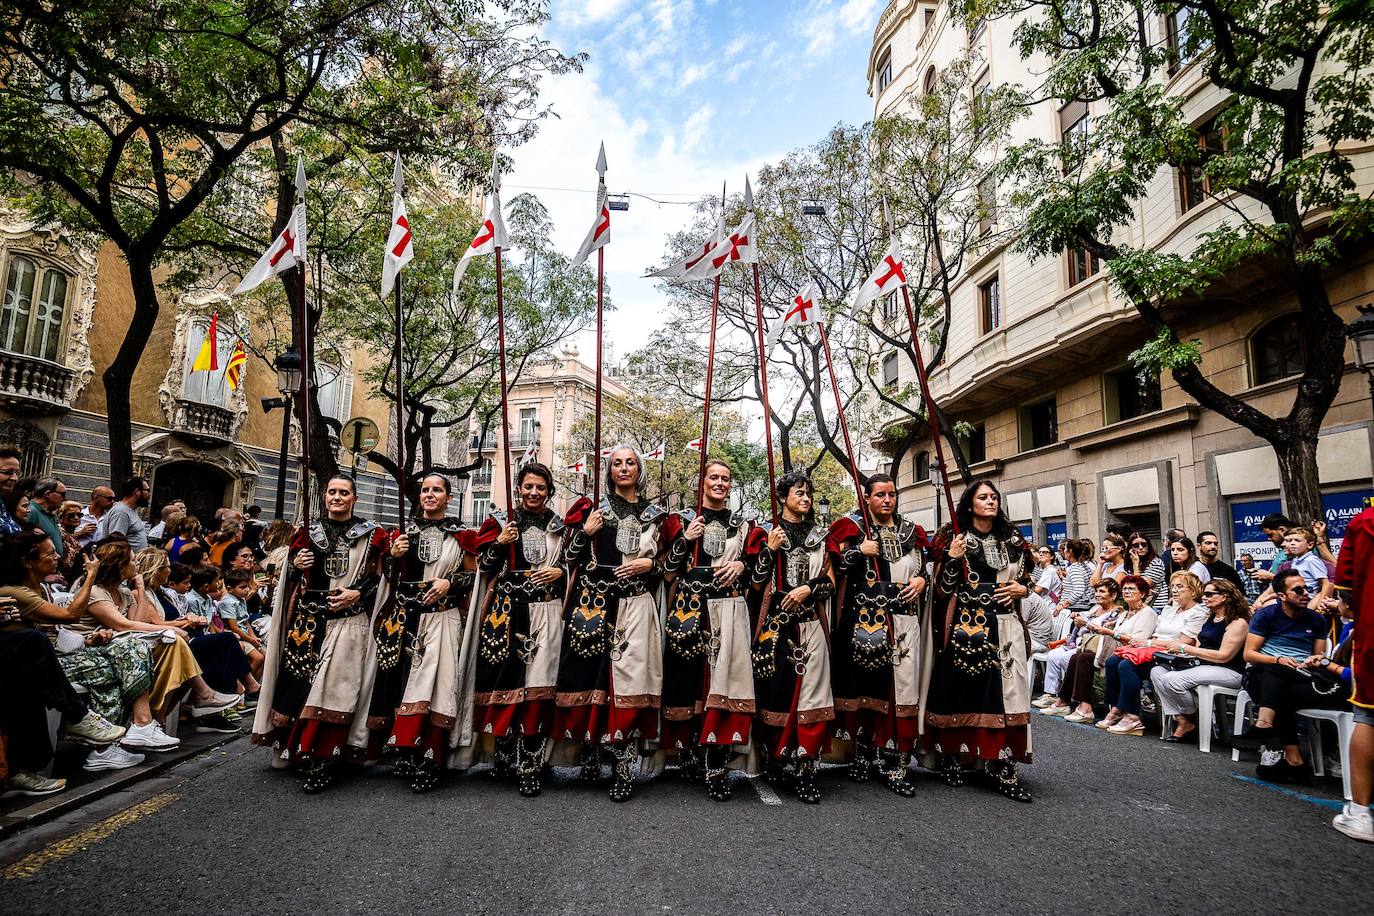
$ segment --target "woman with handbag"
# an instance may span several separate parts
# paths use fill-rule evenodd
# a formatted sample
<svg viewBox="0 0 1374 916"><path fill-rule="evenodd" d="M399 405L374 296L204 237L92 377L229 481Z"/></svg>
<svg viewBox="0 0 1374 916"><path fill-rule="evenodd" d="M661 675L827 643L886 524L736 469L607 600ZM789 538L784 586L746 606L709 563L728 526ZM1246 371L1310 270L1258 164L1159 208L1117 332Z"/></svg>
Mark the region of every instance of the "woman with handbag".
<svg viewBox="0 0 1374 916"><path fill-rule="evenodd" d="M1080 651L1094 653L1119 613L1120 586L1109 578L1095 589L1096 604L1092 609L1072 612L1074 628L1065 644L1049 650L1044 680L1046 693L1033 702L1032 706L1041 709L1041 714L1051 716L1065 716L1074 711L1070 703L1059 700L1058 693L1071 659Z"/></svg>
<svg viewBox="0 0 1374 916"><path fill-rule="evenodd" d="M1164 742L1178 743L1196 740L1197 722L1197 699L1193 689L1205 685L1233 688L1240 688L1244 666L1243 651L1248 629L1249 604L1240 589L1227 580L1215 579L1202 588L1202 603L1211 612L1199 631L1194 646L1179 640L1175 645L1165 645L1166 652L1156 654L1150 677L1163 714L1174 717L1175 727L1173 734L1161 737Z"/></svg>
<svg viewBox="0 0 1374 916"><path fill-rule="evenodd" d="M1086 628L1089 633L1104 637L1099 640L1087 640L1084 649L1075 654L1069 662L1059 692L1060 706L1073 706L1073 711L1063 717L1066 721L1081 724L1094 723L1093 693L1095 672L1102 667L1117 647L1148 638L1154 631L1158 615L1144 603L1149 585L1140 577L1126 577L1119 588L1124 606L1113 622L1103 626L1090 626Z"/></svg>

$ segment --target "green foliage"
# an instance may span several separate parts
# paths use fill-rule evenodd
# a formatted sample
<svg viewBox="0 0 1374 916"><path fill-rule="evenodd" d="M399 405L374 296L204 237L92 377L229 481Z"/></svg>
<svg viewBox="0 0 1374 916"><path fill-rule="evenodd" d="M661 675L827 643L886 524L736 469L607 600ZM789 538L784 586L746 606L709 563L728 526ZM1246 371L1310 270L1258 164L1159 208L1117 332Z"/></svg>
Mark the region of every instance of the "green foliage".
<svg viewBox="0 0 1374 916"><path fill-rule="evenodd" d="M1201 359L1201 341L1196 339L1185 342L1175 340L1171 331L1163 329L1155 337L1129 355L1132 364L1157 376L1166 371L1199 364Z"/></svg>

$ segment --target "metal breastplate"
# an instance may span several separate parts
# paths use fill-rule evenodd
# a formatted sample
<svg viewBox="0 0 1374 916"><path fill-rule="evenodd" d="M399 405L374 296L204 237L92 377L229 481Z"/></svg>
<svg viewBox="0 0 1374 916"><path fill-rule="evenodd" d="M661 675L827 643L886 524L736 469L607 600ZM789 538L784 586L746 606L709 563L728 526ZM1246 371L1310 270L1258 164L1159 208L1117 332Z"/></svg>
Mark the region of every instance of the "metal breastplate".
<svg viewBox="0 0 1374 916"><path fill-rule="evenodd" d="M810 558L809 553L803 546L789 550L785 555L785 579L789 588L795 588L807 583L810 577Z"/></svg>
<svg viewBox="0 0 1374 916"><path fill-rule="evenodd" d="M968 537L968 543L973 553L982 557L984 563L994 571L999 571L1006 568L1010 562L1009 554L1002 543L992 534L980 538L975 534Z"/></svg>
<svg viewBox="0 0 1374 916"><path fill-rule="evenodd" d="M348 569L350 545L348 541L341 536L333 545L324 560L324 572L332 580L344 576Z"/></svg>
<svg viewBox="0 0 1374 916"><path fill-rule="evenodd" d="M531 525L521 530L521 548L524 559L532 566L539 566L543 564L548 555L547 534L546 530L536 525Z"/></svg>
<svg viewBox="0 0 1374 916"><path fill-rule="evenodd" d="M896 527L880 527L875 530L876 538L878 542L880 553L883 559L890 563L895 562L900 559L903 553L900 535Z"/></svg>
<svg viewBox="0 0 1374 916"><path fill-rule="evenodd" d="M444 531L436 525L422 528L417 539L416 550L418 560L423 564L428 565L438 560L442 554Z"/></svg>
<svg viewBox="0 0 1374 916"><path fill-rule="evenodd" d="M724 554L729 535L728 529L718 521L711 521L706 525L702 538L702 550L713 559L718 558Z"/></svg>
<svg viewBox="0 0 1374 916"><path fill-rule="evenodd" d="M639 550L643 527L636 514L632 514L621 518L616 518L615 523L616 532L615 541L616 549L623 555L627 556L637 554Z"/></svg>

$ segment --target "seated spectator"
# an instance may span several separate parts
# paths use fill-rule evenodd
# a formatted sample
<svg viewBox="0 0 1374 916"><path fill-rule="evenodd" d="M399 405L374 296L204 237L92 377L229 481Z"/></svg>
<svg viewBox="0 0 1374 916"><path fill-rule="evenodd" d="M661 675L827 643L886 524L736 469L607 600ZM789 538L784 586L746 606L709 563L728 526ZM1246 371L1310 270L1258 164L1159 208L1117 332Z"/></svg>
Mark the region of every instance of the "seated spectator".
<svg viewBox="0 0 1374 916"><path fill-rule="evenodd" d="M207 541L207 559L210 564L219 567L223 567L226 553L231 546L236 547L240 544L242 532L242 524L236 519L228 519L223 522L218 530L210 535Z"/></svg>
<svg viewBox="0 0 1374 916"><path fill-rule="evenodd" d="M9 515L16 524L19 531L26 532L32 532L37 531L41 533L41 529L29 518L29 510L36 481L32 477L20 479L14 486L13 490L2 498Z"/></svg>
<svg viewBox="0 0 1374 916"><path fill-rule="evenodd" d="M248 653L253 666L255 676L260 676L264 659L261 642L251 624L250 601L256 596L257 584L253 575L243 569L231 569L223 578L224 595L219 600L225 624L242 642L244 651Z"/></svg>
<svg viewBox="0 0 1374 916"><path fill-rule="evenodd" d="M1059 600L1057 610L1061 612L1066 610L1076 613L1083 613L1092 606L1094 595L1090 582L1093 570L1092 559L1094 546L1090 540L1066 539L1061 548L1068 560L1064 569Z"/></svg>
<svg viewBox="0 0 1374 916"><path fill-rule="evenodd" d="M1246 663L1245 688L1258 708L1255 725L1232 739L1233 746L1247 750L1281 743L1284 757L1274 764L1260 763L1256 775L1270 781L1306 784L1311 779L1298 742L1297 709L1313 707L1331 708L1331 696L1324 695L1315 688L1312 668L1325 667L1326 625L1323 616L1309 609L1311 594L1300 571L1290 568L1275 575L1272 586L1279 600L1252 614L1244 655Z"/></svg>
<svg viewBox="0 0 1374 916"><path fill-rule="evenodd" d="M1242 581L1242 589L1248 602L1253 606L1256 601L1268 586L1258 575L1260 571L1255 562L1252 554L1246 552L1239 556L1240 567L1238 572Z"/></svg>
<svg viewBox="0 0 1374 916"><path fill-rule="evenodd" d="M1199 559L1207 570L1211 580L1222 578L1231 582L1239 588L1243 587L1242 579L1234 566L1219 559L1221 544L1219 536L1210 530L1199 533L1197 544Z"/></svg>
<svg viewBox="0 0 1374 916"><path fill-rule="evenodd" d="M1192 540L1185 536L1179 536L1170 544L1171 566L1174 571L1188 571L1198 578L1203 585L1211 579L1211 574L1207 568L1198 558L1195 546ZM1172 577L1170 583L1172 587Z"/></svg>
<svg viewBox="0 0 1374 916"><path fill-rule="evenodd" d="M115 500L113 489L103 485L92 488L90 502L88 506L84 508L80 524L77 533L78 540L84 550L92 545L97 538L100 520L112 506Z"/></svg>
<svg viewBox="0 0 1374 916"><path fill-rule="evenodd" d="M180 693L190 690L192 719L208 716L237 705L243 697L212 690L202 678L202 671L190 648L186 632L148 621L158 618L158 612L152 609L128 543L111 542L97 548L96 555L99 565L94 576L90 605L82 624L91 628L101 625L118 632L172 633L177 635L169 641L159 639L153 647L154 675L151 696L152 705L164 714ZM131 580L134 586L130 588L123 583Z"/></svg>
<svg viewBox="0 0 1374 916"><path fill-rule="evenodd" d="M247 572L250 576L258 571L258 564L256 555L251 547L241 542L230 545L224 552L220 571L226 573L235 569Z"/></svg>
<svg viewBox="0 0 1374 916"><path fill-rule="evenodd" d="M202 669L202 677L213 690L228 694L241 692L240 685L249 692L256 693L259 686L253 676L251 664L237 638L231 633L211 631L209 617L192 612L188 601L179 599L190 593L193 570L181 563L169 564L164 550L150 547L137 555L136 560L146 588L155 601L161 622L168 626L182 630L188 635L191 649ZM197 722L198 731L204 725L214 723Z"/></svg>
<svg viewBox="0 0 1374 916"><path fill-rule="evenodd" d="M1032 640L1032 653L1044 651L1056 632L1055 620L1059 613L1056 602L1060 584L1059 574L1054 564L1054 553L1048 546L1038 546L1034 552L1036 565L1030 593L1022 602L1019 609Z"/></svg>
<svg viewBox="0 0 1374 916"><path fill-rule="evenodd" d="M65 551L61 529L57 520L58 509L66 499L67 489L62 481L52 476L36 481L29 509L29 519L52 540L60 558Z"/></svg>
<svg viewBox="0 0 1374 916"><path fill-rule="evenodd" d="M59 507L57 518L65 547L59 561L58 572L66 583L74 582L82 573L86 557L78 537L83 508L79 502L68 500Z"/></svg>
<svg viewBox="0 0 1374 916"><path fill-rule="evenodd" d="M262 544L263 536L267 527L266 523L261 521L261 507L257 505L250 505L245 512L242 542L254 551L255 556L260 556L263 551Z"/></svg>
<svg viewBox="0 0 1374 916"><path fill-rule="evenodd" d="M179 742L161 733L153 719L149 697L153 674L151 646L141 640L115 638L114 632L94 626L79 627L89 614L93 588L90 572L97 568L94 560L88 561L86 577L66 608L55 603L47 579L56 568L57 558L50 539L40 534L11 536L0 550L0 594L15 600L22 617L30 624L41 628L55 647L60 646L58 625L70 628L78 636L72 649L61 648L56 660L67 681L87 689L86 706L105 721L122 724L133 720L133 726L121 738L130 747L162 751L175 748ZM88 770L116 769L136 765L144 758L112 744L102 750L93 750L82 766Z"/></svg>
<svg viewBox="0 0 1374 916"><path fill-rule="evenodd" d="M1161 740L1174 743L1196 740L1197 724L1197 703L1194 688L1207 685L1236 689L1240 687L1244 665L1243 652L1248 630L1249 603L1233 582L1215 578L1202 589L1202 603L1210 613L1198 633L1195 645L1180 642L1175 654L1201 662L1191 667L1175 670L1157 664L1151 671L1151 680L1164 715L1174 716L1175 731Z"/></svg>
<svg viewBox="0 0 1374 916"><path fill-rule="evenodd" d="M260 641L250 625L246 601L227 591L226 580L232 577L238 592L246 596L254 587L252 577L239 569L224 577L214 566L204 565L192 571L192 590L188 597L188 606L201 615L210 617L212 629L230 634L239 641L240 648L248 657L254 678L261 673L263 661ZM249 691L255 691L257 686L250 686Z"/></svg>
<svg viewBox="0 0 1374 916"><path fill-rule="evenodd" d="M172 538L166 547L170 560L191 564L182 554L185 550L193 546L202 546L200 522L193 516L187 515L179 522L171 527Z"/></svg>
<svg viewBox="0 0 1374 916"><path fill-rule="evenodd" d="M1106 630L1115 619L1119 611L1118 603L1119 589L1114 580L1109 579L1096 589L1097 604L1091 609L1064 611L1072 614L1073 629L1064 645L1049 648L1044 680L1044 694L1031 704L1041 710L1044 715L1066 715L1073 709L1069 704L1059 704L1057 694L1070 659L1084 646L1085 641L1094 633Z"/></svg>
<svg viewBox="0 0 1374 916"><path fill-rule="evenodd" d="M274 603L274 597L280 575L284 572L291 541L295 534L296 528L291 523L281 519L276 519L269 524L263 539L263 546L266 551L266 555L261 565L267 577L267 583L263 591L261 606L264 614L271 614Z"/></svg>
<svg viewBox="0 0 1374 916"><path fill-rule="evenodd" d="M1106 579L1111 578L1120 583L1127 572L1125 564L1126 542L1119 534L1107 534L1104 539L1099 557L1091 578L1091 584L1095 587Z"/></svg>
<svg viewBox="0 0 1374 916"><path fill-rule="evenodd" d="M1059 702L1051 713L1048 708L1044 711L1051 715L1064 715L1067 722L1092 723L1095 719L1093 705L1093 680L1095 672L1103 666L1117 645L1131 645L1134 639L1144 640L1154 632L1157 616L1156 612L1145 604L1147 584L1138 577L1127 577L1118 587L1124 607L1114 620L1106 625L1084 627L1089 634L1104 636L1103 640L1087 640L1082 648L1069 660L1059 692ZM1071 706L1073 710L1066 715L1063 711Z"/></svg>
<svg viewBox="0 0 1374 916"><path fill-rule="evenodd" d="M1168 589L1164 587L1167 573L1165 560L1157 554L1148 536L1138 531L1134 531L1129 534L1126 568L1128 574L1139 576L1147 581L1150 591L1148 601L1157 612L1163 609L1168 603Z"/></svg>
<svg viewBox="0 0 1374 916"><path fill-rule="evenodd" d="M1144 638L1130 638L1105 661L1106 700L1111 706L1107 715L1096 725L1112 734L1141 736L1144 732L1144 724L1140 718L1140 696L1143 683L1153 665L1153 654L1157 651L1176 651L1181 644L1193 644L1208 614L1200 602L1203 585L1192 573L1179 570L1173 573L1169 581L1173 601L1157 618L1154 631ZM1136 584L1143 589L1144 585L1142 580Z"/></svg>
<svg viewBox="0 0 1374 916"><path fill-rule="evenodd" d="M0 442L0 535L18 534L21 529L11 510L15 491L20 478L22 452L12 444Z"/></svg>
<svg viewBox="0 0 1374 916"><path fill-rule="evenodd" d="M150 528L148 535L151 544L161 545L168 539L170 527L177 518L184 517L186 507L184 502L178 499L170 502L162 507L159 512L160 519L158 523Z"/></svg>

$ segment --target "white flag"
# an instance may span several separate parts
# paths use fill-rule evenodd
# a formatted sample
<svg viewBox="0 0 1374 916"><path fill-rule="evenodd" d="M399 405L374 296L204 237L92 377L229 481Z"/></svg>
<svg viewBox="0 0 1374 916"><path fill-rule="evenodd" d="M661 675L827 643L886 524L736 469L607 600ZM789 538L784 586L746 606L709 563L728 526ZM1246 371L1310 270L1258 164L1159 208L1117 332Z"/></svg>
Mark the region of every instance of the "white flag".
<svg viewBox="0 0 1374 916"><path fill-rule="evenodd" d="M577 474L583 474L586 470L586 465L585 460L580 460L575 463L564 468L565 471Z"/></svg>
<svg viewBox="0 0 1374 916"><path fill-rule="evenodd" d="M755 217L751 183L746 175L744 202L746 213L739 226L724 239L723 247L712 256L712 265L717 272L732 262L751 264L757 262L757 251L755 235Z"/></svg>
<svg viewBox="0 0 1374 916"><path fill-rule="evenodd" d="M453 292L456 298L459 291L460 283L470 260L478 256L492 253L499 249L509 248L509 239L503 218L499 190L499 171L494 163L492 174L492 191L484 221L455 269L453 283Z"/></svg>
<svg viewBox="0 0 1374 916"><path fill-rule="evenodd" d="M789 327L803 327L818 324L821 318L820 299L819 290L813 281L801 293L793 297L782 317L774 323L768 334L766 345L768 350L772 349L783 332Z"/></svg>
<svg viewBox="0 0 1374 916"><path fill-rule="evenodd" d="M306 208L305 204L306 182L303 157L298 156L296 180L296 202L289 221L278 236L253 266L234 290L233 296L247 293L268 279L300 264L303 271L306 260Z"/></svg>
<svg viewBox="0 0 1374 916"><path fill-rule="evenodd" d="M702 442L701 436L696 439L692 440L687 443L685 450L701 452Z"/></svg>
<svg viewBox="0 0 1374 916"><path fill-rule="evenodd" d="M718 222L713 235L700 246L684 258L656 271L651 271L647 276L687 279L686 275L688 271L700 268L703 263L709 268L710 264L708 258L725 237L725 228L722 216Z"/></svg>
<svg viewBox="0 0 1374 916"><path fill-rule="evenodd" d="M404 182L399 152L396 153L393 175L393 215L391 228L388 237L384 259L381 291L383 296L390 294L401 271L414 257L413 239L408 222L406 207L403 197Z"/></svg>
<svg viewBox="0 0 1374 916"><path fill-rule="evenodd" d="M884 257L859 289L850 311L850 316L854 318L863 307L881 296L898 290L906 280L903 259L895 237Z"/></svg>
<svg viewBox="0 0 1374 916"><path fill-rule="evenodd" d="M524 465L536 461L538 457L538 442L531 444L523 453L517 463L517 465Z"/></svg>
<svg viewBox="0 0 1374 916"><path fill-rule="evenodd" d="M645 452L640 454L641 459L647 461L663 461L666 453L666 441L651 451Z"/></svg>
<svg viewBox="0 0 1374 916"><path fill-rule="evenodd" d="M596 217L573 262L581 265L591 253L605 246L610 241L610 213L604 177L607 167L603 142L600 149L597 162L597 168L600 178L598 186Z"/></svg>
<svg viewBox="0 0 1374 916"><path fill-rule="evenodd" d="M712 278L719 274L720 268L715 261L715 256L722 252L727 238L723 213L717 224L715 232L710 240L704 244L700 254L687 259L680 274L675 277L674 282L682 282Z"/></svg>

